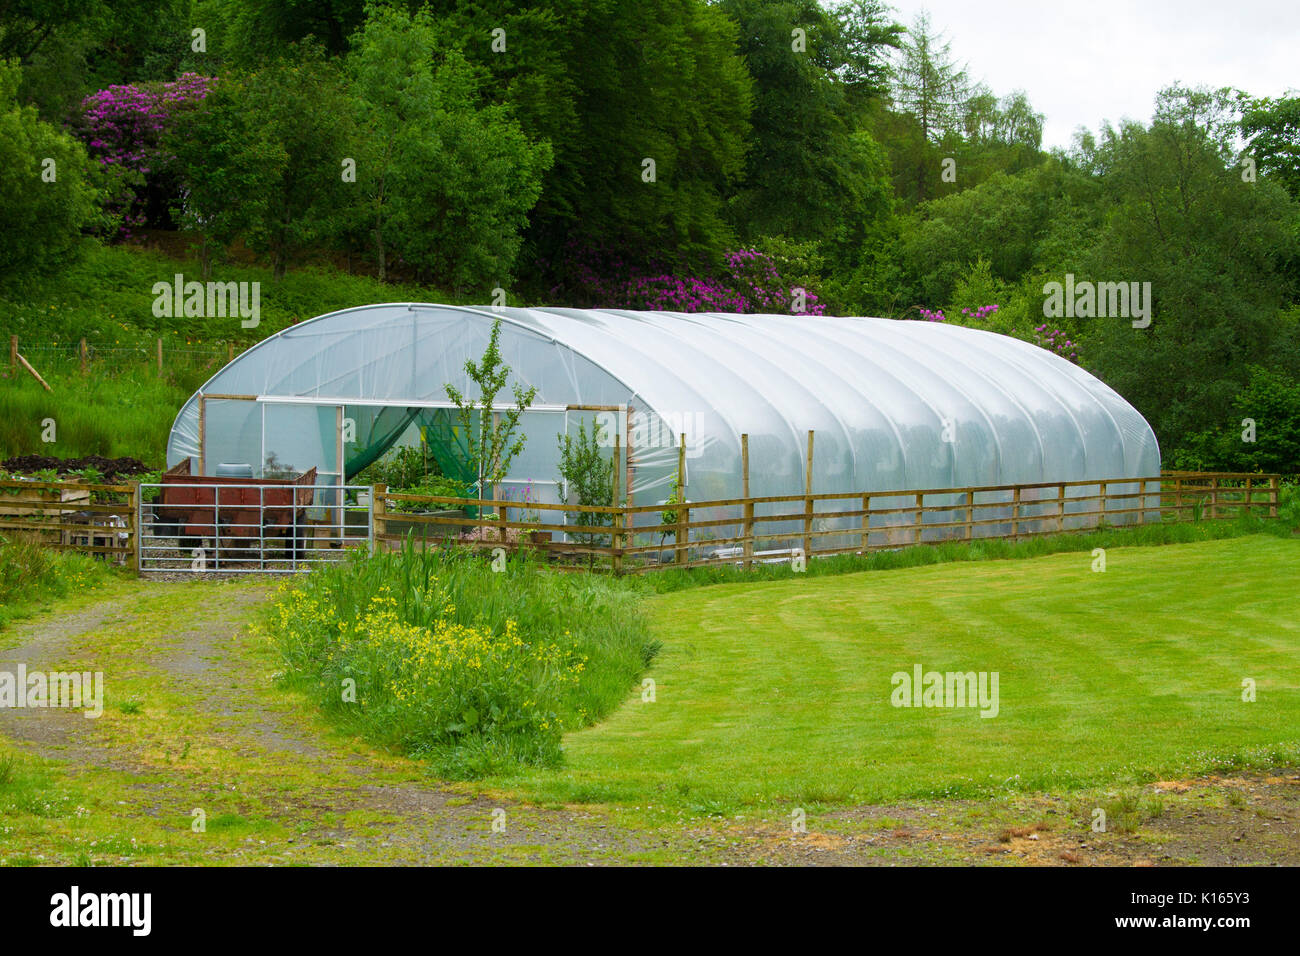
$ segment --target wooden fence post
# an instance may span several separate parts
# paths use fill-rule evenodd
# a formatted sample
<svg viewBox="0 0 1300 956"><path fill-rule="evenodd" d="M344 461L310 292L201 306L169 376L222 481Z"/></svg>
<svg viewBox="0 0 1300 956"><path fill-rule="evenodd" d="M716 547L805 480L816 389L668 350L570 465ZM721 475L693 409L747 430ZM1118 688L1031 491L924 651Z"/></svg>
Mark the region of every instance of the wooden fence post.
<svg viewBox="0 0 1300 956"><path fill-rule="evenodd" d="M233 362L234 356L234 342L227 342L227 364Z"/></svg>
<svg viewBox="0 0 1300 956"><path fill-rule="evenodd" d="M916 493L915 498L914 527L913 536L913 544L919 545L922 541L922 535L924 508L924 493Z"/></svg>
<svg viewBox="0 0 1300 956"><path fill-rule="evenodd" d="M1058 494L1057 498L1058 510L1058 532L1064 532L1065 502L1065 486L1063 482L1058 487Z"/></svg>
<svg viewBox="0 0 1300 956"><path fill-rule="evenodd" d="M864 513L862 517L861 534L861 550L864 555L869 552L870 516L870 494L864 494L862 498L862 509Z"/></svg>
<svg viewBox="0 0 1300 956"><path fill-rule="evenodd" d="M970 541L973 535L973 524L974 490L967 490L966 495L966 503L965 510L966 514L964 532L964 536L965 540Z"/></svg>
<svg viewBox="0 0 1300 956"><path fill-rule="evenodd" d="M616 429L613 459L612 494L612 507L620 509L613 514L612 520L613 530L611 537L611 564L613 572L618 575L621 571L621 553L623 520L624 514L621 508L620 497L620 478L622 470L621 461L621 438Z"/></svg>
<svg viewBox="0 0 1300 956"><path fill-rule="evenodd" d="M1011 538L1013 542L1017 540L1019 535L1020 507L1021 507L1021 487L1017 485L1013 488L1012 505Z"/></svg>
<svg viewBox="0 0 1300 956"><path fill-rule="evenodd" d="M685 507L686 493L685 471L686 433L680 433L678 451L677 496L680 500L677 509L678 521L674 532L675 546L674 562L678 564L686 564L689 559L689 509Z"/></svg>
<svg viewBox="0 0 1300 956"><path fill-rule="evenodd" d="M1106 524L1107 510L1107 482L1101 482L1099 486L1099 507L1098 526Z"/></svg>
<svg viewBox="0 0 1300 956"><path fill-rule="evenodd" d="M1245 508L1244 512L1245 516L1249 518L1253 515L1253 501L1252 478L1247 477L1244 492L1244 498Z"/></svg>
<svg viewBox="0 0 1300 956"><path fill-rule="evenodd" d="M1175 501L1174 505L1175 511L1175 521L1181 521L1183 517L1183 480L1181 476L1175 477Z"/></svg>
<svg viewBox="0 0 1300 956"><path fill-rule="evenodd" d="M1217 518L1218 492L1218 477L1211 477L1209 518L1213 520Z"/></svg>
<svg viewBox="0 0 1300 956"><path fill-rule="evenodd" d="M387 534L386 519L386 496L388 489L386 484L379 483L372 486L372 512L373 534L377 550L385 550L387 546L382 538Z"/></svg>
<svg viewBox="0 0 1300 956"><path fill-rule="evenodd" d="M198 467L197 474L201 476L206 474L205 468L206 464L205 456L206 440L206 395L200 394L198 398Z"/></svg>
<svg viewBox="0 0 1300 956"><path fill-rule="evenodd" d="M809 430L807 434L807 442L805 480L805 502L803 552L805 559L810 559L812 552L812 539L811 535L813 519L814 502L811 496L813 487L812 470L814 454L814 430Z"/></svg>
<svg viewBox="0 0 1300 956"><path fill-rule="evenodd" d="M139 576L140 523L138 517L140 500L139 481L130 481L128 485L127 499L128 503L128 513L126 517L127 529L128 552L126 558L128 572L135 576ZM91 543L95 541L92 536Z"/></svg>
<svg viewBox="0 0 1300 956"><path fill-rule="evenodd" d="M1269 479L1269 518L1277 518L1277 508L1279 500L1279 490L1280 476L1276 475L1272 475Z"/></svg>
<svg viewBox="0 0 1300 956"><path fill-rule="evenodd" d="M743 518L742 536L744 540L742 544L744 560L743 567L746 571L751 570L754 547L753 537L754 519L754 506L750 498L749 457L748 433L742 433L741 438L742 478Z"/></svg>
<svg viewBox="0 0 1300 956"><path fill-rule="evenodd" d="M625 465L625 479L623 484L625 496L624 507L629 508L634 507L633 491L634 475L633 446L634 428L633 423L634 407L629 404L626 408L625 433L629 438L624 451ZM635 546L635 534L630 539L630 546ZM624 523L630 525L634 525L634 521Z"/></svg>

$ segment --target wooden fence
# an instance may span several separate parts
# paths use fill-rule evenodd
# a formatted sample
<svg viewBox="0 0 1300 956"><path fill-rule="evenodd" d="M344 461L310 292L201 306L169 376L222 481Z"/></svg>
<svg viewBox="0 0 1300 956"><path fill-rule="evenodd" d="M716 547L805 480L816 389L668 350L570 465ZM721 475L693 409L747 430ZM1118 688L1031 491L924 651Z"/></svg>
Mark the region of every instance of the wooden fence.
<svg viewBox="0 0 1300 956"><path fill-rule="evenodd" d="M0 480L0 538L16 533L29 535L46 547L58 550L73 550L94 554L135 571L137 567L137 546L138 484L93 484L81 482L50 482Z"/></svg>
<svg viewBox="0 0 1300 956"><path fill-rule="evenodd" d="M619 507L529 503L523 507L502 501L397 494L375 486L375 542L392 547L409 537L427 542L452 541L474 548L533 549L558 565L597 567L617 573L638 573L659 568L738 564L747 568L757 561L783 561L989 537L1011 539L1144 523L1277 515L1280 478L1276 475L1229 473L1172 472L1161 476L995 486L772 496ZM393 514L393 505L424 505L429 514ZM482 517L468 518L463 508L479 508ZM539 514L526 520L521 510Z"/></svg>
<svg viewBox="0 0 1300 956"><path fill-rule="evenodd" d="M409 539L429 545L450 544L477 549L535 550L558 568L640 573L662 568L752 564L992 537L1010 539L1143 523L1225 519L1246 514L1276 518L1281 484L1278 475L1187 472L1169 472L1159 476L993 486L771 496L648 505L586 506L412 495L373 486L373 535L376 546L394 548ZM104 556L137 571L139 485L0 480L0 538L12 533L28 533L50 548L76 550Z"/></svg>

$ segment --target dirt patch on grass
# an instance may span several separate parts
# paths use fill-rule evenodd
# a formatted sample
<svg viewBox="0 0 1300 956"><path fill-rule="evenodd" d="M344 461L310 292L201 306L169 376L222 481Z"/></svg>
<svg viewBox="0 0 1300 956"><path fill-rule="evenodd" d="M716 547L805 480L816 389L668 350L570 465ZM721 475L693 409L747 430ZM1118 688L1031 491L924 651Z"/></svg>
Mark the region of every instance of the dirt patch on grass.
<svg viewBox="0 0 1300 956"><path fill-rule="evenodd" d="M735 829L745 843L758 839L767 851L765 862L796 865L891 865L902 863L1037 865L1047 866L1300 865L1300 771L1290 767L1267 772L1160 782L1119 793L1044 794L987 802L970 800L876 806L807 814L807 833L794 833L788 824L783 830L767 822ZM1129 816L1112 817L1106 830L1094 830L1094 809L1114 803L1118 797L1137 809Z"/></svg>

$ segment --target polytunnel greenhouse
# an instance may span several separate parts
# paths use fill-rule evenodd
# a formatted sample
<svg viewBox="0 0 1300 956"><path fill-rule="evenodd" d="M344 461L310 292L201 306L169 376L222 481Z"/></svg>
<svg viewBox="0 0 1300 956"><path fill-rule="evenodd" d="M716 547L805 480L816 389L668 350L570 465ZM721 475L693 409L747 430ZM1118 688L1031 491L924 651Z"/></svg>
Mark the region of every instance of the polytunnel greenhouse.
<svg viewBox="0 0 1300 956"><path fill-rule="evenodd" d="M168 465L190 458L204 475L233 462L259 477L273 468L301 472L314 467L320 483L345 484L392 447L424 439L444 474L473 481L446 384L477 399L464 365L483 356L495 320L501 322L500 351L512 377L497 399L505 402L514 384L536 387L536 397L520 420L527 443L509 467L502 498L562 501L557 437L601 422L610 446L617 440L626 499L640 506L668 500L685 438L683 495L690 502L736 499L742 495L742 436L748 436L749 496L960 488L1093 480L1112 482L1161 474L1156 436L1141 415L1113 390L1070 361L1023 341L990 332L940 323L883 319L530 308L494 308L405 303L366 306L330 313L283 330L239 356L204 385L181 409L169 437ZM815 452L809 461L809 431L815 434Z"/></svg>

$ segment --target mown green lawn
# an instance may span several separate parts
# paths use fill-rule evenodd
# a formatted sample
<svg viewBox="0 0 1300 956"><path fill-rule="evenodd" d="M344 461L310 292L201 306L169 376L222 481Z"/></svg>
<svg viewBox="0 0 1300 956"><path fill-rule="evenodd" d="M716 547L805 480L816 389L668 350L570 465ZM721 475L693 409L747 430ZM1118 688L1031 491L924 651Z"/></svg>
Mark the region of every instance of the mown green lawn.
<svg viewBox="0 0 1300 956"><path fill-rule="evenodd" d="M691 589L649 599L664 648L648 675L655 681L655 701L643 702L640 691L601 725L568 736L563 770L532 772L493 783L538 800L616 802L718 812L750 804L843 804L998 791L1120 784L1236 766L1297 762L1300 751L1300 541L1253 536L1177 546L1110 549L1105 573L1094 573L1088 552L1014 561L996 561ZM891 707L891 675L918 664L927 670L999 672L1000 713L988 720L976 710ZM1243 679L1255 680L1257 701L1243 702Z"/></svg>

